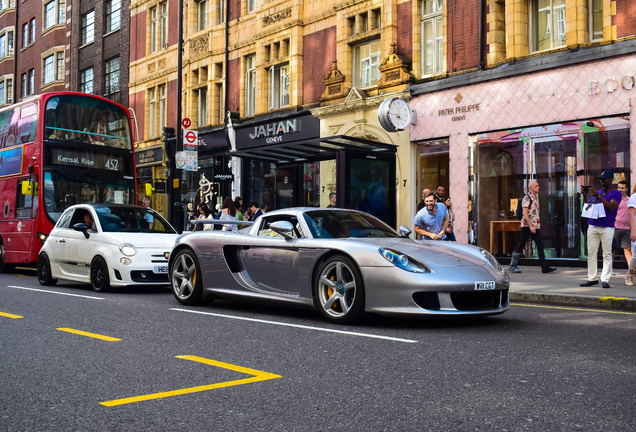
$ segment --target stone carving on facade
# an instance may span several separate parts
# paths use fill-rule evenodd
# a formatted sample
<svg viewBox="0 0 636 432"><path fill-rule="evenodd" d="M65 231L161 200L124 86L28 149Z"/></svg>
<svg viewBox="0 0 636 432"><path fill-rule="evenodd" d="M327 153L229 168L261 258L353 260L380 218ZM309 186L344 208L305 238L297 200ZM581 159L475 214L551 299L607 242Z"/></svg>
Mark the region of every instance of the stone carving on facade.
<svg viewBox="0 0 636 432"><path fill-rule="evenodd" d="M206 54L209 49L209 38L207 34L206 34L192 40L190 43L190 56L195 57Z"/></svg>
<svg viewBox="0 0 636 432"><path fill-rule="evenodd" d="M337 124L335 125L330 125L329 128L329 134L330 136L337 135L341 127L345 125L343 124Z"/></svg>
<svg viewBox="0 0 636 432"><path fill-rule="evenodd" d="M165 59L160 59L158 62L158 69L165 69L166 67L166 59L164 58Z"/></svg>
<svg viewBox="0 0 636 432"><path fill-rule="evenodd" d="M282 11L273 14L262 18L264 27L265 26L270 25L279 21L281 21L290 17L291 15L292 10L293 9L289 8Z"/></svg>
<svg viewBox="0 0 636 432"><path fill-rule="evenodd" d="M337 60L334 60L330 69L324 78L323 82L326 88L324 92L321 95L321 101L327 101L344 97L349 92L349 88L345 86L345 76L338 69L337 64Z"/></svg>
<svg viewBox="0 0 636 432"><path fill-rule="evenodd" d="M148 73L152 73L155 72L156 68L156 63L152 62L153 63L149 63L147 66Z"/></svg>
<svg viewBox="0 0 636 432"><path fill-rule="evenodd" d="M381 74L380 80L377 83L378 89L394 86L407 83L411 77L409 72L410 64L405 60L400 57L397 53L397 43L391 43L388 55L384 57L379 67Z"/></svg>

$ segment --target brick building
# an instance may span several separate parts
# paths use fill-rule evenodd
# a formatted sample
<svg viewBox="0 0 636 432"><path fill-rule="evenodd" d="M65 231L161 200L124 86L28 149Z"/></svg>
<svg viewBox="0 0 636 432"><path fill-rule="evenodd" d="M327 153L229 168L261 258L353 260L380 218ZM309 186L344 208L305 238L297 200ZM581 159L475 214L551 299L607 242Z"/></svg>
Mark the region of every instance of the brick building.
<svg viewBox="0 0 636 432"><path fill-rule="evenodd" d="M129 78L130 38L129 0L84 1L74 0L69 10L67 24L67 66L65 86L66 90L90 93L106 97L125 106L129 105L128 82Z"/></svg>
<svg viewBox="0 0 636 432"><path fill-rule="evenodd" d="M34 94L64 89L66 9L65 0L35 1L0 0L0 105L14 102Z"/></svg>
<svg viewBox="0 0 636 432"><path fill-rule="evenodd" d="M602 169L613 169L616 181L623 180L633 183L636 164L636 129L631 118L636 81L634 2L625 0L476 0L456 2L435 0L420 3L434 6L412 17L420 17L422 30L439 18L445 23L438 44L445 46L439 62L422 54L422 62L432 66L434 72L428 75L413 68L417 82L412 83L410 107L415 110L417 119L410 131L410 140L414 147L413 165L415 194L425 187L445 184L453 200L455 216L455 231L458 241L476 244L500 256L510 255L519 237L519 223L514 216L518 200L522 197L529 181L536 180L540 183L541 231L548 258L579 260L586 258L586 229L580 215L582 185L599 186L596 178ZM414 22L414 41L419 32Z"/></svg>

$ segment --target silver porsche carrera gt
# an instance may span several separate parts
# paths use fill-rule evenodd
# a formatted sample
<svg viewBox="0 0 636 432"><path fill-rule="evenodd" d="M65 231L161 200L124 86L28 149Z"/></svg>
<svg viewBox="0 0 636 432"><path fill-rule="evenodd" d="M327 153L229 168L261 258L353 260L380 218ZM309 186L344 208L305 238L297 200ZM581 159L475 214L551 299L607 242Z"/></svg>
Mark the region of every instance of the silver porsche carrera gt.
<svg viewBox="0 0 636 432"><path fill-rule="evenodd" d="M510 308L508 299L509 277L491 253L477 247L450 242L420 241L409 239L410 229L401 226L399 233L378 219L366 213L353 210L313 208L293 208L269 212L258 218L253 225L238 231L202 231L183 234L177 240L170 256L169 269L173 294L180 303L190 305L199 304L205 292L211 298L276 303L317 309L328 321L345 324L357 321L367 312L390 316L422 317L427 316L471 316L501 314Z"/></svg>

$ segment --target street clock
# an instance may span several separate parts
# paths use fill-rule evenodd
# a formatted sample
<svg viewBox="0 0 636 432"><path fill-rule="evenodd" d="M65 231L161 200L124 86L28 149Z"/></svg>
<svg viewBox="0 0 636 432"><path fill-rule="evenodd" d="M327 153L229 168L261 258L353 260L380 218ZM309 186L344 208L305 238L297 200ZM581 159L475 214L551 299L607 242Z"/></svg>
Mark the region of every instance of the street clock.
<svg viewBox="0 0 636 432"><path fill-rule="evenodd" d="M381 103L378 109L378 115L380 124L386 131L391 132L404 131L410 124L411 113L410 108L407 102L397 97L385 100Z"/></svg>

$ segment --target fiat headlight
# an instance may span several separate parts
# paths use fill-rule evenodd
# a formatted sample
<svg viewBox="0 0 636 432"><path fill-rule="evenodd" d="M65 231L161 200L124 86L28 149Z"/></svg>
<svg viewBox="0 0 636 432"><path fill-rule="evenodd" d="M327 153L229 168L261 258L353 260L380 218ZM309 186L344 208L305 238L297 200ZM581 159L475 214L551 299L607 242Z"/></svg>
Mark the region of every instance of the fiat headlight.
<svg viewBox="0 0 636 432"><path fill-rule="evenodd" d="M486 260L497 272L502 273L505 271L501 265L492 254L487 251L483 249L481 249L481 253Z"/></svg>
<svg viewBox="0 0 636 432"><path fill-rule="evenodd" d="M119 249L121 253L127 256L134 256L136 253L136 249L133 245L129 244L124 244L120 245Z"/></svg>
<svg viewBox="0 0 636 432"><path fill-rule="evenodd" d="M404 270L415 273L430 273L431 271L428 267L416 261L412 258L404 254L388 249L384 248L380 248L379 252L385 259L393 264L398 267Z"/></svg>

